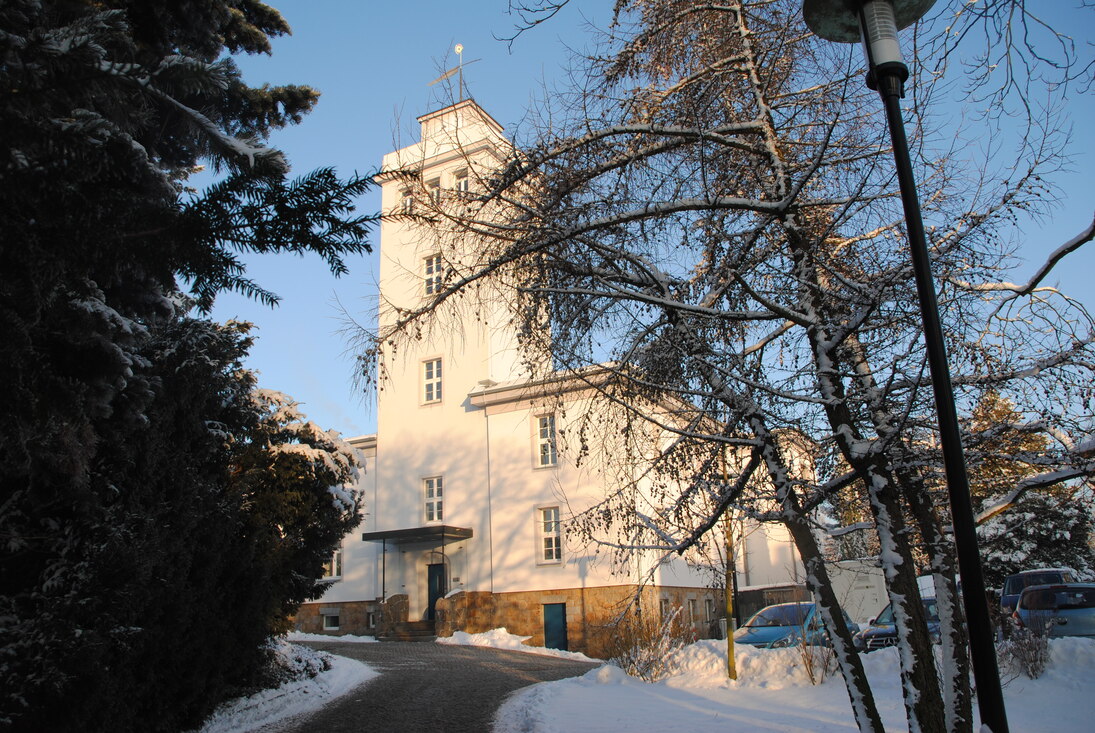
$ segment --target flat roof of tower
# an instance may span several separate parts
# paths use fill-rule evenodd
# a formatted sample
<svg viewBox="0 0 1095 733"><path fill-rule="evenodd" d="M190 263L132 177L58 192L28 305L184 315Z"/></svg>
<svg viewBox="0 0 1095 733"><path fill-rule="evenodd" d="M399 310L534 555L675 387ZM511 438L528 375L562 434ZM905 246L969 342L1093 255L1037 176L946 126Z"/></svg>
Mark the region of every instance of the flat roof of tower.
<svg viewBox="0 0 1095 733"><path fill-rule="evenodd" d="M465 107L473 108L480 115L491 125L497 128L498 133L504 130L503 126L499 123L488 113L472 98L468 98L434 111L426 113L416 118L421 123L437 117L454 110Z"/></svg>

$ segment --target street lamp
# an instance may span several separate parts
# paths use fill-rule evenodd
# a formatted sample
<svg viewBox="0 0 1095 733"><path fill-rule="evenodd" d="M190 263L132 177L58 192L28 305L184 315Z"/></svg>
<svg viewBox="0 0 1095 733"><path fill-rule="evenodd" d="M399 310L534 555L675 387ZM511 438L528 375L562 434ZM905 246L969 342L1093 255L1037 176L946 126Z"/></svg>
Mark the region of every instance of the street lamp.
<svg viewBox="0 0 1095 733"><path fill-rule="evenodd" d="M937 412L960 573L970 641L971 655L981 721L994 733L1008 733L1008 729L972 509L969 486L930 262L900 105L908 70L902 59L896 31L917 22L936 0L803 0L803 18L814 34L827 40L847 43L862 42L868 63L867 87L879 92L885 106L903 204Z"/></svg>

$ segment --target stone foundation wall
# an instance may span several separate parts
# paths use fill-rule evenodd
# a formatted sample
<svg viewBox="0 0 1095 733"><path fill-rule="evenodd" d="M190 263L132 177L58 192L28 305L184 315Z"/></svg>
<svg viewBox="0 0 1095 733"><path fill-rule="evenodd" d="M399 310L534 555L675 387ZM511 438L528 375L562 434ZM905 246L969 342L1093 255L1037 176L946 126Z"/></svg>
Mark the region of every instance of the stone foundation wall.
<svg viewBox="0 0 1095 733"><path fill-rule="evenodd" d="M531 646L544 646L544 604L566 603L568 649L599 658L611 657L611 644L617 619L632 603L637 587L628 585L500 593L477 591L460 592L439 600L436 607L436 632L438 636L450 636L456 631L480 633L503 627L513 634L530 637L526 643ZM405 594L391 596L386 603L367 601L303 604L292 621L299 632L335 635L378 635L408 620L409 600ZM662 586L643 588L640 606L645 612L661 615L664 598L666 610L670 612L678 606L687 610L678 617L693 628L696 638L713 638L716 627L705 618L705 598L714 598L717 612L721 614L723 607L721 592L717 590ZM338 613L339 630L323 630L323 615L327 613ZM687 619L688 597L695 599L699 618ZM375 624L370 626L370 613Z"/></svg>
<svg viewBox="0 0 1095 733"><path fill-rule="evenodd" d="M407 622L409 618L409 596L405 594L397 594L390 597L380 605L380 610L377 633L382 634L386 633L393 629L396 625Z"/></svg>
<svg viewBox="0 0 1095 733"><path fill-rule="evenodd" d="M291 621L295 630L307 633L326 634L334 636L347 634L362 635L375 635L377 629L369 624L369 613L375 613L374 618L379 621L379 604L372 601L355 601L353 602L323 603L312 603L302 604ZM329 613L337 613L339 617L339 630L324 630L323 625L323 616Z"/></svg>
<svg viewBox="0 0 1095 733"><path fill-rule="evenodd" d="M589 588L559 589L492 594L488 592L459 592L437 602L437 636L451 636L456 630L479 634L501 626L514 635L531 637L525 643L531 646L544 646L543 604L566 603L568 649L603 659L611 655L610 649L616 620L632 602L636 586L607 586ZM704 611L703 598L710 597L721 603L721 593L706 589L663 587L643 588L641 607L659 613L661 598L667 598L671 608L676 605L686 608L689 594L697 599L700 613ZM712 637L712 625L704 619L694 623L697 638Z"/></svg>
<svg viewBox="0 0 1095 733"><path fill-rule="evenodd" d="M388 602L368 601L310 603L302 604L297 613L290 621L295 630L307 633L328 634L334 636L348 634L374 636L383 633L397 624L408 621L409 599L404 593L389 597ZM323 616L329 613L337 613L339 617L339 630L324 630L323 625ZM370 625L370 613L374 622Z"/></svg>

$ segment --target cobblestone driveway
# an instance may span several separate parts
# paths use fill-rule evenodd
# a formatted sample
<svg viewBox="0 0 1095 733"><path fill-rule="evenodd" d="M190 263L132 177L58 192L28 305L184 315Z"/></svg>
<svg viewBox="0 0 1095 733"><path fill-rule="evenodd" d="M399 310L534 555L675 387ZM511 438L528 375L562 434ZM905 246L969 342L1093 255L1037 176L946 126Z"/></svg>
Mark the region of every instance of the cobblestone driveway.
<svg viewBox="0 0 1095 733"><path fill-rule="evenodd" d="M425 643L358 643L317 642L307 644L317 649L365 662L380 672L379 676L312 715L295 719L276 730L302 733L364 731L389 731L399 733L489 733L494 713L507 695L520 688L543 681L555 680L583 674L596 665L567 659L486 648Z"/></svg>

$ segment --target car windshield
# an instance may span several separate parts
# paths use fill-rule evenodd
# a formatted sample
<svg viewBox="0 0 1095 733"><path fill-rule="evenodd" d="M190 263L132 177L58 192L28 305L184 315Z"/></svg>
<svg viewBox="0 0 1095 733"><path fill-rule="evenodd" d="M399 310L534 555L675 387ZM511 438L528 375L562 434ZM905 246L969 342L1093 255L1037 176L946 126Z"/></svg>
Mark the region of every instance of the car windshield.
<svg viewBox="0 0 1095 733"><path fill-rule="evenodd" d="M1030 591L1024 594L1021 603L1021 607L1030 610L1059 610L1095 608L1095 588L1071 588L1065 587Z"/></svg>
<svg viewBox="0 0 1095 733"><path fill-rule="evenodd" d="M1059 571L1048 571L1044 572L1035 572L1012 576L1006 580L1003 590L1003 595L1018 595L1024 588L1035 585L1043 585L1070 581L1071 577L1066 573Z"/></svg>
<svg viewBox="0 0 1095 733"><path fill-rule="evenodd" d="M929 621L939 622L937 608L937 604L935 599L922 599L926 615ZM893 614L892 603L882 611L874 621L875 625L892 625L895 623Z"/></svg>
<svg viewBox="0 0 1095 733"><path fill-rule="evenodd" d="M744 625L750 627L797 626L804 625L806 617L812 609L812 604L787 604L767 607L756 614Z"/></svg>

